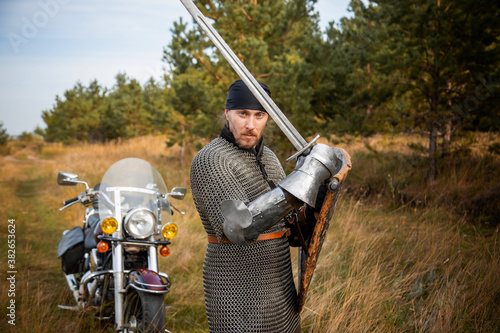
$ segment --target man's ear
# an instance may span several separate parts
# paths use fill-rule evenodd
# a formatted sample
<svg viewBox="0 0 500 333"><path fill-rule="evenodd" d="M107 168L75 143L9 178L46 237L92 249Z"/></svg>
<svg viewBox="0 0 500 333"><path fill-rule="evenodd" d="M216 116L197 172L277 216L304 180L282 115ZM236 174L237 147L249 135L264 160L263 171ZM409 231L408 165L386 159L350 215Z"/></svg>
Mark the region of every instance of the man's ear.
<svg viewBox="0 0 500 333"><path fill-rule="evenodd" d="M229 130L229 110L227 109L225 109L225 125Z"/></svg>

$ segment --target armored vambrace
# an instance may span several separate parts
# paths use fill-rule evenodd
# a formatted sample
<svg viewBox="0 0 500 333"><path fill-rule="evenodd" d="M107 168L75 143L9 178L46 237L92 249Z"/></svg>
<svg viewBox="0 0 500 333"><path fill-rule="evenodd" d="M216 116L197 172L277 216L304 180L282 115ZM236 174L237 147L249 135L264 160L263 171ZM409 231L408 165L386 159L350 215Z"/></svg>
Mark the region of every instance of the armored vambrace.
<svg viewBox="0 0 500 333"><path fill-rule="evenodd" d="M288 176L278 183L278 187L262 195L247 205L243 202L238 200L228 200L221 203L221 209L225 219L223 227L224 233L232 243L243 245L255 240L261 233L268 229L283 218L298 205L306 202L311 208L315 206L318 190L322 183L331 178L335 174L338 167L343 161L338 159L338 150L323 144L316 144L308 155L300 158L294 171Z"/></svg>

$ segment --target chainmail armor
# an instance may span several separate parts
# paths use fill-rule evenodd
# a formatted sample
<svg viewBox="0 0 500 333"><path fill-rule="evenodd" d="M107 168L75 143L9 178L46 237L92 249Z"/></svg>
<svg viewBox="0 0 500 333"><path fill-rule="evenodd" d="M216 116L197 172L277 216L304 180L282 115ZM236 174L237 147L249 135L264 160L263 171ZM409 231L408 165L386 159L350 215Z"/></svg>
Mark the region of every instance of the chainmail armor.
<svg viewBox="0 0 500 333"><path fill-rule="evenodd" d="M282 238L255 242L249 245L238 245L230 243L208 243L203 269L205 301L210 332L295 332L300 323L300 316L294 311L297 295L293 279L288 239ZM223 233L224 218L220 209L221 202L230 199L237 199L247 203L271 190L258 165L255 154L238 148L223 138L219 136L201 150L193 160L191 168L191 186L193 198L205 229L209 236L215 236L220 241L226 239ZM271 150L265 147L261 159L268 177L275 184L285 176L279 161ZM264 233L268 233L286 229L285 222L281 220Z"/></svg>

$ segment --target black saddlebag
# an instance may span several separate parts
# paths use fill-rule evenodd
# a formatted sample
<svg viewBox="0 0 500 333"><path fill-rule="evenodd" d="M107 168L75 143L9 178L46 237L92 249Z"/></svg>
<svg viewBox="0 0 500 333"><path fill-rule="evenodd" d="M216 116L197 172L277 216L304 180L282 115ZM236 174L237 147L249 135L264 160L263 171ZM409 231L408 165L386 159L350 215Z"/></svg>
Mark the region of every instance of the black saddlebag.
<svg viewBox="0 0 500 333"><path fill-rule="evenodd" d="M65 274L71 274L78 273L79 267L82 262L84 255L84 236L82 228L78 226L64 233L63 236L58 245L57 254L58 257L61 257L62 263L62 269Z"/></svg>

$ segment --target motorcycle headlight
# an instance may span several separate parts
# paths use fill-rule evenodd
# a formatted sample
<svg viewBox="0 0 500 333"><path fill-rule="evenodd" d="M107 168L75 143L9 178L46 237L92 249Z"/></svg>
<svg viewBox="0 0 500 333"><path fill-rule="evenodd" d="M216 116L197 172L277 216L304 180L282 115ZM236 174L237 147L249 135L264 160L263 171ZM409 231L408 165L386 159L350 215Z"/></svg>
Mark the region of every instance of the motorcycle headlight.
<svg viewBox="0 0 500 333"><path fill-rule="evenodd" d="M155 229L156 219L153 213L149 210L145 208L137 208L130 211L126 216L124 221L124 225L126 230L129 235L135 238L143 239L148 237L154 233Z"/></svg>

